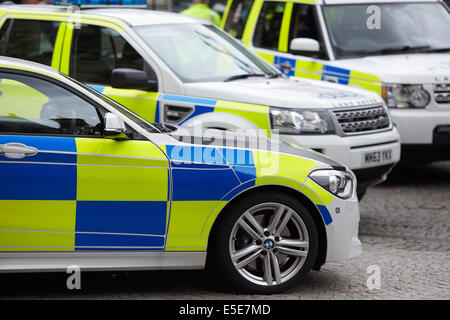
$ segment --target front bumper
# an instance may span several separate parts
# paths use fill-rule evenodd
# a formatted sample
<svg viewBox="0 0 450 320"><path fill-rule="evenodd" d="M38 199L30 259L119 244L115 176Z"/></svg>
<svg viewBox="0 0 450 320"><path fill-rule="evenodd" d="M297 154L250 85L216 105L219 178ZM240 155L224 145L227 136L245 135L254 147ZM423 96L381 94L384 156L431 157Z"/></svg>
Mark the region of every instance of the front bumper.
<svg viewBox="0 0 450 320"><path fill-rule="evenodd" d="M445 110L434 108L433 110L423 109L391 109L391 113L393 121L399 132L402 145L402 151L401 162L427 162L443 160L450 160L450 109L445 108Z"/></svg>
<svg viewBox="0 0 450 320"><path fill-rule="evenodd" d="M358 189L364 188L370 185L384 181L391 168L400 160L400 138L396 129L384 132L351 136L325 135L280 135L280 140L287 143L291 143L308 147L324 154L338 162L342 163L354 171L358 181ZM383 161L368 163L365 161L367 154L376 154L390 149L392 159Z"/></svg>
<svg viewBox="0 0 450 320"><path fill-rule="evenodd" d="M358 236L359 222L360 218L359 209L359 204L355 194L351 199L345 200L335 197L331 203L327 207L333 220L330 224L326 226L327 238L327 249L326 262L345 260L358 256L362 253L362 246Z"/></svg>

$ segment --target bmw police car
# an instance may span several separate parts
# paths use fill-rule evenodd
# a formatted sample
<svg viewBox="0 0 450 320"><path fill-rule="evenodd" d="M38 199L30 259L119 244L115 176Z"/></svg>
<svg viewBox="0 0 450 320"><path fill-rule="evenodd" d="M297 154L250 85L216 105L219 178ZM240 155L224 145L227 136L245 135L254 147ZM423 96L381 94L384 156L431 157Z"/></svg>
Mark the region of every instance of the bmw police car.
<svg viewBox="0 0 450 320"><path fill-rule="evenodd" d="M312 148L350 167L358 177L358 194L362 195L368 185L382 181L400 157L399 137L383 100L373 92L305 79L293 80L281 75L278 70L250 51L223 31L204 21L172 13L126 8L88 8L72 11L70 7L51 6L2 5L0 9L0 45L4 55L46 64L86 84L115 100L150 122L192 126L199 124L207 128L265 130L270 137L279 132L281 141Z"/></svg>
<svg viewBox="0 0 450 320"><path fill-rule="evenodd" d="M402 146L402 161L419 161L450 160L450 19L449 8L440 0L283 0L229 0L224 19L224 29L236 37L288 75L334 82L364 88L375 92L383 97L391 112L393 121L400 134Z"/></svg>
<svg viewBox="0 0 450 320"><path fill-rule="evenodd" d="M196 137L182 128L150 123L94 90L61 74L52 68L19 59L0 57L0 272L57 271L76 264L83 270L198 269L205 268L206 260L233 285L248 292L270 293L282 291L294 285L312 268L317 269L327 261L348 259L361 253L361 244L358 238L359 209L355 189L356 180L352 172L344 166L308 149L292 147L286 144L267 144L257 148L247 141L248 147L241 147L239 140L244 136L227 136L227 142L219 139L221 131L213 130L209 138Z"/></svg>

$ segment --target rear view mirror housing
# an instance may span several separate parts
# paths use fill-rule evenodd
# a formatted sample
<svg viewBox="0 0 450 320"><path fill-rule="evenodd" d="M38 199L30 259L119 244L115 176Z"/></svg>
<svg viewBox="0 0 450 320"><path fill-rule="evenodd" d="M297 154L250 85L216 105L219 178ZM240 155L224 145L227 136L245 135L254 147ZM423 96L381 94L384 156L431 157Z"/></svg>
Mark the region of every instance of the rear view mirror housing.
<svg viewBox="0 0 450 320"><path fill-rule="evenodd" d="M290 47L289 47L291 51L310 52L316 52L316 53L320 51L320 45L318 41L314 39L308 38L294 38L290 43Z"/></svg>
<svg viewBox="0 0 450 320"><path fill-rule="evenodd" d="M107 112L104 117L105 123L104 131L103 129L104 134L103 134L105 138L114 139L124 140L130 138L130 134L127 130L125 124L123 120L113 113L109 112Z"/></svg>
<svg viewBox="0 0 450 320"><path fill-rule="evenodd" d="M111 84L113 88L124 89L136 89L153 91L157 90L157 80L151 80L146 72L141 70L129 68L117 68L112 71L111 80Z"/></svg>

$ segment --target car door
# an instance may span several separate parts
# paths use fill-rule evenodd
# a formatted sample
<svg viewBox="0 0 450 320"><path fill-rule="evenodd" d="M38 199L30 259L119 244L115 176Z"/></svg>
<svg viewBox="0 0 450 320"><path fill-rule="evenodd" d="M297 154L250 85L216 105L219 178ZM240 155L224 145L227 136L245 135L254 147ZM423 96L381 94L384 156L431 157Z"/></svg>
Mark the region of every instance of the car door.
<svg viewBox="0 0 450 320"><path fill-rule="evenodd" d="M104 138L102 134L105 110L85 97L77 95L69 88L43 75L2 68L0 74L0 172L2 183L0 187L0 251L34 251L125 250L163 250L165 242L169 184L168 161L163 152L150 141L137 139L117 140Z"/></svg>
<svg viewBox="0 0 450 320"><path fill-rule="evenodd" d="M265 1L260 10L253 34L252 45L255 51L268 61L274 64L281 71L287 75L334 82L339 83L345 79L339 77L336 70L326 65L328 59L328 55L320 24L317 10L317 6L305 3L279 2ZM290 42L296 38L306 38L313 39L319 42L320 48L319 52L298 52L290 50Z"/></svg>
<svg viewBox="0 0 450 320"><path fill-rule="evenodd" d="M76 25L72 24L67 25L61 59L61 66L60 71L106 95L139 115L150 122L159 122L160 112L159 104L158 83L155 71L152 68L121 33L121 29L107 23L100 25L85 23L80 23ZM147 90L113 88L111 81L112 70L120 68L125 68L141 70L147 73L151 87Z"/></svg>

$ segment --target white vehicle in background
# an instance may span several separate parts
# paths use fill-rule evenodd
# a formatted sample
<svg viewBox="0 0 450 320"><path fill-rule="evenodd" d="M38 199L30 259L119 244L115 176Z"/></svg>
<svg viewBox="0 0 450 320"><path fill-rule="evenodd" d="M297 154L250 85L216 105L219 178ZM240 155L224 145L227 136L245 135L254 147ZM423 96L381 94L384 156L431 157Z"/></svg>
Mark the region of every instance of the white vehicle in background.
<svg viewBox="0 0 450 320"><path fill-rule="evenodd" d="M224 17L224 29L264 58L275 65L287 75L333 82L372 90L383 97L390 110L394 124L400 133L402 148L402 161L409 162L421 161L450 160L450 18L449 9L441 0L319 0L315 1L305 0L229 0Z"/></svg>
<svg viewBox="0 0 450 320"><path fill-rule="evenodd" d="M369 185L385 180L387 174L400 159L400 145L398 132L392 124L388 109L379 95L366 90L313 80L287 78L271 65L251 52L238 41L208 22L177 14L124 8L81 9L74 20L65 6L2 5L0 12L0 42L4 55L47 64L77 80L87 84L133 111L148 121L187 126L201 125L206 128L229 130L241 129L262 130L270 137L278 133L281 141L297 146L306 146L322 153L352 169L358 180L357 195L362 196ZM45 47L41 45L42 39L47 39Z"/></svg>

